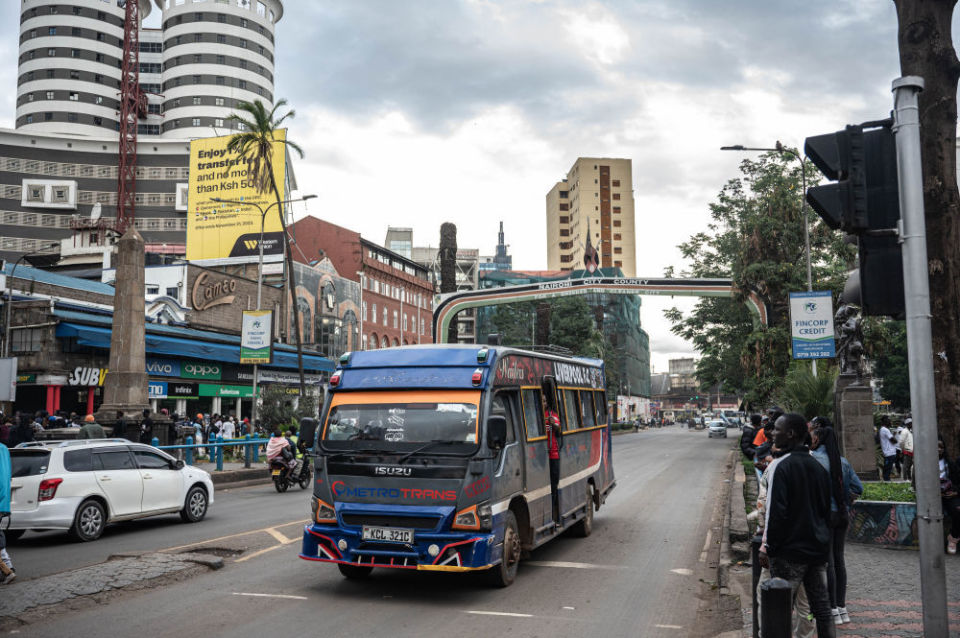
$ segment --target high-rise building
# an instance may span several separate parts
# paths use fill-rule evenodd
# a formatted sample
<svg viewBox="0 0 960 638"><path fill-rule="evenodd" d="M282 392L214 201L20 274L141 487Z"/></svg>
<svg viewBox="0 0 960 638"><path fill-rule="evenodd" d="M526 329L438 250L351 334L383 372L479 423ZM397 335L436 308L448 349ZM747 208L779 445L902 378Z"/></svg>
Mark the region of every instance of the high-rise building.
<svg viewBox="0 0 960 638"><path fill-rule="evenodd" d="M178 138L207 137L231 131L227 118L240 101L260 100L269 106L274 100L274 25L283 15L282 0L153 0L162 13L161 29L141 29L139 46L140 86L147 93L149 114L139 127L139 135ZM125 10L123 3L98 0L22 0L21 8L16 127L30 132L112 137L119 124L119 86ZM151 12L150 0L139 0L141 20Z"/></svg>
<svg viewBox="0 0 960 638"><path fill-rule="evenodd" d="M564 179L553 186L546 196L547 248L547 268L553 270L576 270L584 267L584 256L588 246L587 233L591 235L589 244L598 251L601 268L620 268L626 277L636 276L636 242L631 160L606 158L578 158Z"/></svg>

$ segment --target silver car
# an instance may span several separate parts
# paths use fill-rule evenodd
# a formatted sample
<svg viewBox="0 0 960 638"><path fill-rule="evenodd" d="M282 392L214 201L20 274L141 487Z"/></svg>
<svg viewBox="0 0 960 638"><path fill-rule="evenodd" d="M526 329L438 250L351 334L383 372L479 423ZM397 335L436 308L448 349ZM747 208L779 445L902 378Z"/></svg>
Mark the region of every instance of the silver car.
<svg viewBox="0 0 960 638"><path fill-rule="evenodd" d="M10 450L12 467L10 528L5 532L9 538L17 538L27 530L67 530L80 541L95 541L102 533L107 523L163 514L179 514L185 522L201 521L215 498L211 476L204 470L189 466L154 447L121 439L96 439L68 441L47 441L23 444Z"/></svg>
<svg viewBox="0 0 960 638"><path fill-rule="evenodd" d="M707 422L708 438L713 438L714 436L726 438L727 436L727 425L725 421L719 420L715 420Z"/></svg>

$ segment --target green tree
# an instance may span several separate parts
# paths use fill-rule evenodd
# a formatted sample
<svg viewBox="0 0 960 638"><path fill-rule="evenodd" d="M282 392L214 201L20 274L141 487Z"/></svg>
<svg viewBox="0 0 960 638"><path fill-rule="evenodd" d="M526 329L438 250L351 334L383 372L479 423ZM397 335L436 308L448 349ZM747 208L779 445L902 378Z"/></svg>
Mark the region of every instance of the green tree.
<svg viewBox="0 0 960 638"><path fill-rule="evenodd" d="M910 409L909 373L906 328L905 322L881 319L865 322L864 337L867 356L873 361L873 375L882 382L880 393L883 398L890 401L894 408L905 411Z"/></svg>
<svg viewBox="0 0 960 638"><path fill-rule="evenodd" d="M530 347L533 343L533 335L536 307L536 302L517 302L497 305L491 317L492 322L501 338L504 345L523 347Z"/></svg>
<svg viewBox="0 0 960 638"><path fill-rule="evenodd" d="M808 421L817 416L825 416L833 420L834 406L834 385L837 374L836 368L832 366L821 366L818 370L818 376L813 376L811 367L807 361L793 361L781 388L777 391L776 396L777 403L787 411L801 413Z"/></svg>
<svg viewBox="0 0 960 638"><path fill-rule="evenodd" d="M552 303L550 326L550 343L566 348L576 354L588 354L584 351L595 338L596 330L592 309L582 296L571 296L554 299Z"/></svg>
<svg viewBox="0 0 960 638"><path fill-rule="evenodd" d="M801 206L801 168L792 157L770 152L758 158L744 160L740 165L741 176L727 182L710 208L712 218L706 230L695 234L679 248L691 265L683 274L693 277L730 277L740 292L732 299L704 298L687 315L674 308L665 312L674 333L691 341L701 355L697 374L704 387L720 383L726 388L735 389L754 405L766 404L783 383L790 365L789 292L806 290L804 218ZM810 214L810 243L815 288L839 292L854 255L854 250ZM745 291L755 291L769 307L769 326L758 325L744 306ZM817 174L811 164L806 173Z"/></svg>
<svg viewBox="0 0 960 638"><path fill-rule="evenodd" d="M259 418L264 427L272 431L275 427L283 429L292 422L295 417L295 411L290 397L286 392L283 386L278 384L271 384L262 387L261 391L262 403Z"/></svg>
<svg viewBox="0 0 960 638"><path fill-rule="evenodd" d="M256 190L262 194L273 192L285 242L288 236L281 195L274 176L274 163L285 161L285 157L274 158L274 143L281 143L284 148L292 149L302 158L304 154L301 148L285 136L278 138L276 133L287 119L294 117L295 113L292 109L281 116L276 115L278 111L288 103L280 98L271 110L267 110L262 101L240 102L236 108L243 113L233 113L226 119L237 124L242 132L233 135L228 143L228 150L237 154L248 162L250 178ZM306 390L302 354L302 333L301 318L296 301L296 280L291 249L285 245L289 289L295 323L295 334L301 397L306 397Z"/></svg>

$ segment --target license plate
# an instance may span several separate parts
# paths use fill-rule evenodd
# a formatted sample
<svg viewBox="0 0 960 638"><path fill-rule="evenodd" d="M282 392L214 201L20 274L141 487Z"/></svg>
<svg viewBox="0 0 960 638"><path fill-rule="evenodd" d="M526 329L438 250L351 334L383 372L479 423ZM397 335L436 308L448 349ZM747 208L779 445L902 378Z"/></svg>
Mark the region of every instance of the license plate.
<svg viewBox="0 0 960 638"><path fill-rule="evenodd" d="M362 531L362 540L393 542L402 543L413 543L414 537L414 531L411 529L406 529L383 527L363 526Z"/></svg>
<svg viewBox="0 0 960 638"><path fill-rule="evenodd" d="M281 474L281 470L277 469L273 469L275 470L272 470L272 476L278 476Z"/></svg>

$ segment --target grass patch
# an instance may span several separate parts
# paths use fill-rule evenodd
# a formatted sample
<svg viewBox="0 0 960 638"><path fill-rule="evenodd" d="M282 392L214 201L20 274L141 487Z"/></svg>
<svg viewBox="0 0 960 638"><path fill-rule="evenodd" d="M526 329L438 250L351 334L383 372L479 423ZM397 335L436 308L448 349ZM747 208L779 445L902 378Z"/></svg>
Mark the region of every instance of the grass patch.
<svg viewBox="0 0 960 638"><path fill-rule="evenodd" d="M746 476L754 476L755 472L754 462L743 454L741 454L741 459L744 469Z"/></svg>
<svg viewBox="0 0 960 638"><path fill-rule="evenodd" d="M876 482L864 482L864 493L859 499L873 501L910 502L915 502L915 494L910 488L910 483Z"/></svg>

